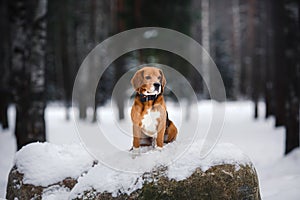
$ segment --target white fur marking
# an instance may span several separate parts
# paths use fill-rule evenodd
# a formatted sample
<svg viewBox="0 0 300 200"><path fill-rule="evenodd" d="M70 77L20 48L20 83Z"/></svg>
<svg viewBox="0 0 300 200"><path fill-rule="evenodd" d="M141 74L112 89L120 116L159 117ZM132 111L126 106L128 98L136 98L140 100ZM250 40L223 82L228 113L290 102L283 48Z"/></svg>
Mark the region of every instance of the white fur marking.
<svg viewBox="0 0 300 200"><path fill-rule="evenodd" d="M163 151L161 150L164 148L156 146L155 149L159 151Z"/></svg>
<svg viewBox="0 0 300 200"><path fill-rule="evenodd" d="M147 114L145 114L143 119L142 122L142 127L146 132L145 134L150 137L156 137L157 131L157 120L160 116L160 112L156 111L151 111L151 109L148 109Z"/></svg>

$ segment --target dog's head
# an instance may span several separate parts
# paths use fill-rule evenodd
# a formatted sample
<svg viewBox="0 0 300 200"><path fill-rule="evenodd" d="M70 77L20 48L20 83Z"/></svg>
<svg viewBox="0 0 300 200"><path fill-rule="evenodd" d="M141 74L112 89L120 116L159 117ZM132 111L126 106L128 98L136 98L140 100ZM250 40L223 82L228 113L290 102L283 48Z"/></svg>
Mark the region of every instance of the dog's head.
<svg viewBox="0 0 300 200"><path fill-rule="evenodd" d="M139 94L150 95L157 95L163 92L166 82L166 80L162 70L159 69L154 67L144 67L136 72L132 79L131 78L131 83L133 87Z"/></svg>

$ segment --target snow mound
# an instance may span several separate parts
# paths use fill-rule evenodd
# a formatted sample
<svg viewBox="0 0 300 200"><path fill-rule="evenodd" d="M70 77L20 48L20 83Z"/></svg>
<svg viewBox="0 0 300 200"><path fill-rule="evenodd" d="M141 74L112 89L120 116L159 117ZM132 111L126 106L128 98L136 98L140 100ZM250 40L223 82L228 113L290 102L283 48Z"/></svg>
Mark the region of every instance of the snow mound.
<svg viewBox="0 0 300 200"><path fill-rule="evenodd" d="M71 199L82 196L81 195L86 191L94 190L100 193L107 192L115 196L119 194L130 194L138 189L142 188L145 180L143 177L144 174L153 170L158 169L162 166L168 169L164 172L163 172L166 177L170 179L174 179L177 181L186 179L195 172L196 168L200 168L204 172L213 166L225 164L235 165L238 171L241 165L248 165L252 166L250 159L239 149L234 145L226 143L216 145L214 149L207 157L203 158L200 157L200 147L203 141L198 141L193 144L182 156L170 163L170 159L174 153L181 144L174 142L165 146L162 151L152 150L133 159L128 155L128 162L122 162L119 155L110 155L112 159L119 160L121 165L132 165L130 166L140 169L135 173L117 170L101 164L94 167L84 176L79 178L78 182L72 190L70 196Z"/></svg>
<svg viewBox="0 0 300 200"><path fill-rule="evenodd" d="M47 186L58 182L68 177L76 179L83 173L88 171L92 167L93 163L93 159L81 146L77 144L67 145L58 145L47 143L34 143L27 145L17 152L15 158L15 164L17 168L20 173L24 174L23 182L26 184L32 184L38 186Z"/></svg>
<svg viewBox="0 0 300 200"><path fill-rule="evenodd" d="M64 189L58 190L51 189L43 194L46 199L51 199L57 196L67 196L69 192L71 199L81 196L85 191L94 190L101 193L106 192L111 193L114 197L121 193L129 194L143 187L145 179L143 177L144 174L163 167L166 169L162 174L166 177L177 181L185 179L192 175L196 168L200 168L204 172L213 166L225 164L235 165L238 172L240 166L249 164L251 166L251 162L247 156L239 149L235 146L227 143L217 144L211 153L205 158L200 157L201 146L203 141L199 140L190 145L182 155L175 159L172 157L179 148L188 144L183 141L175 142L164 146L163 150L159 151L154 149L149 150L133 159L130 152L126 158L121 158L124 154L116 152L106 155L114 162L119 162L119 166L127 165L124 169L130 168L139 169L135 172L114 169L100 162L99 164L93 167L94 160L82 146L74 144L72 145L58 145L47 143L32 143L22 148L16 155L15 160L15 164L19 172L24 174L23 181L26 184L45 187L59 182L69 177L79 181L70 192Z"/></svg>
<svg viewBox="0 0 300 200"><path fill-rule="evenodd" d="M68 199L70 191L68 188L61 187L56 185L57 186L52 186L43 191L42 198L44 200L59 200L57 199L64 200L64 199L66 200Z"/></svg>

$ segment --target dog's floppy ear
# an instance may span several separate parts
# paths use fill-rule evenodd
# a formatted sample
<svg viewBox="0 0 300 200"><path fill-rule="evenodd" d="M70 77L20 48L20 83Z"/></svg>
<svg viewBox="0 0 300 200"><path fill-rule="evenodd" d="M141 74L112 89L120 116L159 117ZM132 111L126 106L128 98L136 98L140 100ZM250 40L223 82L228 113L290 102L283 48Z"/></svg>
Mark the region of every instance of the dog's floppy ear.
<svg viewBox="0 0 300 200"><path fill-rule="evenodd" d="M163 70L159 70L159 71L161 75L161 80L162 90L163 90L166 84L166 79L163 72L161 71Z"/></svg>
<svg viewBox="0 0 300 200"><path fill-rule="evenodd" d="M137 92L138 90L142 85L143 83L143 69L141 69L137 71L134 75L131 80L131 83L133 87Z"/></svg>

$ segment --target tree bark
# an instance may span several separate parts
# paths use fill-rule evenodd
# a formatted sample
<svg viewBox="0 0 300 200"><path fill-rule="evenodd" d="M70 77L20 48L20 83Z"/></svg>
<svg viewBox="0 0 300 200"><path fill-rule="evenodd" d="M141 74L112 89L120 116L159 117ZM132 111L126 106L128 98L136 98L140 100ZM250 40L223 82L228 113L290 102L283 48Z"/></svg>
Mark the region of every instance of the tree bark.
<svg viewBox="0 0 300 200"><path fill-rule="evenodd" d="M124 112L125 106L125 89L126 91L125 87L122 87L125 85L120 85L120 88L118 88L118 92L115 99L114 99L117 105L118 111L118 116L119 120L123 120L125 117L125 110ZM124 56L119 57L115 63L115 69L116 67L115 74L115 80L116 84L117 82L122 76L125 72L126 61Z"/></svg>
<svg viewBox="0 0 300 200"><path fill-rule="evenodd" d="M58 15L60 19L59 24L59 44L58 42L60 56L59 54L61 69L62 67L62 74L64 94L64 98L66 110L66 120L70 120L69 111L71 106L72 96L72 77L70 59L70 53L69 48L70 50L69 41L69 34L68 29L70 28L70 24L68 20L70 15L70 10L68 4L68 2L64 1L63 0L60 4L59 8Z"/></svg>
<svg viewBox="0 0 300 200"><path fill-rule="evenodd" d="M273 39L274 41L273 21L272 12L273 4L272 0L267 0L265 1L266 13L266 24L267 30L265 35L266 45L266 66L264 67L265 71L265 77L264 94L266 107L265 118L267 118L270 116L275 114L275 100L274 102L275 97L274 92L275 94L274 87L274 64L275 66L274 59L274 52Z"/></svg>
<svg viewBox="0 0 300 200"><path fill-rule="evenodd" d="M125 20L122 16L126 14L128 14L125 6L126 2L124 0L120 0L118 1L117 2L117 7L116 28L117 32L120 32L126 30L127 27L125 26L127 25ZM118 91L118 93L115 100L117 105L118 111L118 116L119 120L123 120L125 117L124 109L125 109L124 101L125 95L125 88L123 91L120 87ZM115 77L114 75L115 81L113 82L117 83L117 82L125 72L126 63L125 56L120 56L115 62Z"/></svg>
<svg viewBox="0 0 300 200"><path fill-rule="evenodd" d="M9 128L8 119L8 114L7 112L9 104L11 101L11 97L10 99L11 94L9 86L9 79L10 51L11 51L10 34L8 34L10 31L9 15L8 8L8 0L2 0L0 3L0 32L1 38L0 59L0 98L1 96L0 103L0 126L1 124L3 129L7 129Z"/></svg>
<svg viewBox="0 0 300 200"><path fill-rule="evenodd" d="M276 4L273 4L273 8L274 32L274 42L275 74L274 88L275 92L275 106L276 104L275 111L276 121L275 125L280 126L285 125L286 111L286 95L287 88L286 84L287 80L286 63L284 52L285 47L284 28L285 25L284 8L283 0L279 0Z"/></svg>
<svg viewBox="0 0 300 200"><path fill-rule="evenodd" d="M202 19L201 23L202 33L202 45L203 47L207 52L209 54L211 53L210 49L211 44L210 43L210 4L209 0L201 0L201 7L202 15L201 19ZM208 55L204 53L202 54L203 70L203 90L204 98L208 98L209 97L209 93L208 89L210 86L210 80L209 59L210 59Z"/></svg>
<svg viewBox="0 0 300 200"><path fill-rule="evenodd" d="M250 57L249 63L251 70L251 97L254 103L254 119L258 118L258 103L261 92L260 87L261 89L261 54L260 49L261 51L260 40L260 24L256 23L256 21L260 20L259 9L260 4L259 2L255 0L251 0L249 6L249 33L248 31L249 37L248 50L248 54Z"/></svg>
<svg viewBox="0 0 300 200"><path fill-rule="evenodd" d="M234 68L235 70L233 78L233 96L236 98L240 97L240 86L241 66L241 37L240 8L240 1L238 0L232 0L232 7L233 35L232 42L233 40L233 48L234 64Z"/></svg>
<svg viewBox="0 0 300 200"><path fill-rule="evenodd" d="M10 91L6 89L2 89L0 88L0 120L0 125L2 125L2 129L4 129L4 130L9 128L8 117L8 107L11 100L10 95L11 97Z"/></svg>
<svg viewBox="0 0 300 200"><path fill-rule="evenodd" d="M288 2L285 2L286 6L285 7L285 22L286 29L285 27L286 48L285 46L286 68L287 73L286 76L288 77L287 86L286 109L286 118L285 122L286 130L286 146L285 153L287 154L299 146L299 133L300 135L299 128L299 100L300 102L299 93L300 88L299 85L299 76L300 71L299 52L299 26L297 22L299 17L293 13L288 11L287 7L289 7ZM299 1L298 4L299 7Z"/></svg>
<svg viewBox="0 0 300 200"><path fill-rule="evenodd" d="M45 85L45 62L46 28L46 20L47 0L32 1L19 0L12 2L11 12L12 20L12 73L14 88L14 97L16 101L16 121L15 134L17 138L17 148L19 149L23 146L31 142L40 141L42 142L46 140L44 112L46 104L44 97Z"/></svg>

